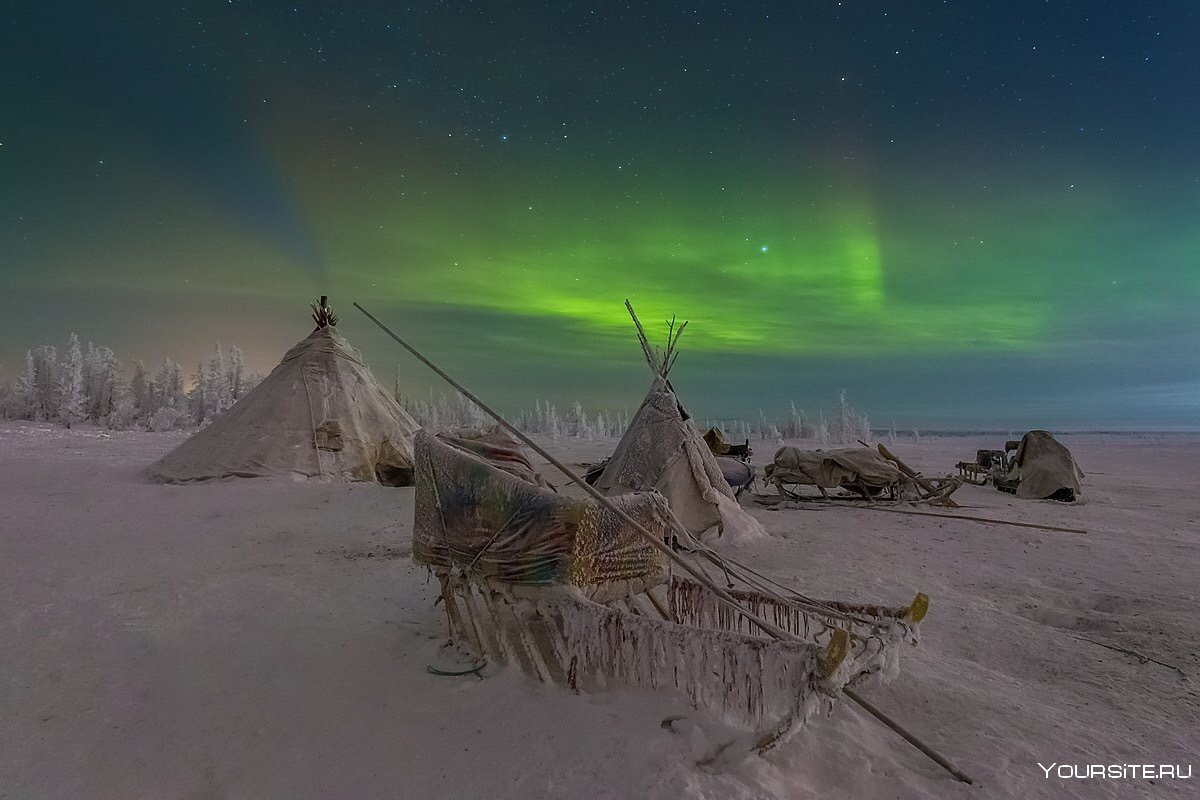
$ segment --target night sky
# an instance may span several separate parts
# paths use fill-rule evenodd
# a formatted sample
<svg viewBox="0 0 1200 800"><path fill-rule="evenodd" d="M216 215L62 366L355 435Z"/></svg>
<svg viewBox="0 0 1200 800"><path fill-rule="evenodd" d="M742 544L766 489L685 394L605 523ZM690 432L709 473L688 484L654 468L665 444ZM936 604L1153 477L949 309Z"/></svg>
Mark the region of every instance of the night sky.
<svg viewBox="0 0 1200 800"><path fill-rule="evenodd" d="M311 328L306 304L325 292L343 317L341 328L389 386L397 363L413 393L427 392L432 379L349 306L357 299L483 395L512 410L540 398L607 408L636 407L649 378L621 301L629 296L653 335L671 313L690 320L674 377L698 416L780 414L791 399L811 413L830 409L839 388L880 427L1200 428L1200 8L1194 2L834 2L620 3L23 3L0 21L0 376L15 378L27 347L64 342L71 331L150 364L172 355L189 370L219 342L240 345L263 372Z"/></svg>

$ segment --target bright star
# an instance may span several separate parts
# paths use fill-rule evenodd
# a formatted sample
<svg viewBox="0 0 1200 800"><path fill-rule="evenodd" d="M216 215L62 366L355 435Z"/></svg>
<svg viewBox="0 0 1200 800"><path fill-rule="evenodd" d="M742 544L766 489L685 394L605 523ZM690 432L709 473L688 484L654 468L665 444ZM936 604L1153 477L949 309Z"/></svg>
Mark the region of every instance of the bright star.
<svg viewBox="0 0 1200 800"><path fill-rule="evenodd" d="M760 251L765 253L768 249L768 246L764 245L760 246Z"/></svg>

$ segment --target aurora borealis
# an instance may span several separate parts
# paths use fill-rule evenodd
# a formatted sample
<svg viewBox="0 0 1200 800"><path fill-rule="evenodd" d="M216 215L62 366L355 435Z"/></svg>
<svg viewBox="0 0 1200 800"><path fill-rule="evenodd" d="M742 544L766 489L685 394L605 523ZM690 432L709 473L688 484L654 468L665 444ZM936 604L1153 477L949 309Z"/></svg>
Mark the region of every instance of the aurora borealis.
<svg viewBox="0 0 1200 800"><path fill-rule="evenodd" d="M621 301L629 296L649 325L673 313L690 320L676 379L700 415L748 417L796 402L815 413L841 388L880 425L1200 427L1200 132L1198 14L1192 3L1051 2L834 2L802 3L221 3L29 4L0 21L0 215L0 376L15 374L26 347L79 335L112 345L123 358L198 360L216 341L239 344L263 371L307 329L307 302L325 292L342 313L342 328L387 383L396 362L416 392L431 382L349 307L356 299L396 325L483 394L512 409L540 397L612 408L637 404L647 378Z"/></svg>

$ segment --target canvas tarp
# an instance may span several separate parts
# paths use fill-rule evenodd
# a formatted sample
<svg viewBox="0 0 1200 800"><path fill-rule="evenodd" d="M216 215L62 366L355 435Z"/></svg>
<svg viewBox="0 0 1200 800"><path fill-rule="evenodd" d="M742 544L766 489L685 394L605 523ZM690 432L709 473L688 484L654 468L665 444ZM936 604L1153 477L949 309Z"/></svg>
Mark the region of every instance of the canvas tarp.
<svg viewBox="0 0 1200 800"><path fill-rule="evenodd" d="M569 584L580 587L594 598L614 592L624 595L633 587L650 587L666 581L669 576L666 556L615 513L591 500L561 496L492 466L475 454L422 431L415 436L416 486L413 557L418 564L439 570L460 569L479 579L489 579L512 585L541 586ZM661 539L667 533L667 506L662 495L641 492L612 499L617 506Z"/></svg>
<svg viewBox="0 0 1200 800"><path fill-rule="evenodd" d="M731 447L725 439L721 430L716 427L711 427L703 436L704 441L714 455L724 455L730 452Z"/></svg>
<svg viewBox="0 0 1200 800"><path fill-rule="evenodd" d="M1069 450L1055 439L1048 431L1034 429L1023 436L1014 457L1009 476L1019 478L1016 494L1020 498L1035 499L1047 498L1063 489L1070 489L1076 497L1082 493L1080 481L1084 475Z"/></svg>
<svg viewBox="0 0 1200 800"><path fill-rule="evenodd" d="M296 476L356 481L377 481L392 485L411 485L412 467L412 437L418 425L373 377L358 352L330 327L319 328L291 349L273 371L259 384L224 413L150 467L150 475L158 481L176 483L231 477Z"/></svg>
<svg viewBox="0 0 1200 800"><path fill-rule="evenodd" d="M875 450L868 448L849 448L826 451L822 450L806 450L790 446L779 448L774 457L772 468L768 476L783 482L817 486L826 489L859 483L867 487L884 487L893 485L900 480L901 474L898 467Z"/></svg>
<svg viewBox="0 0 1200 800"><path fill-rule="evenodd" d="M716 525L722 525L727 532L743 535L761 533L761 527L737 502L708 446L688 419L668 381L657 375L649 391L596 482L596 488L607 495L620 495L628 492L656 490L665 496L674 515L688 531L698 535Z"/></svg>

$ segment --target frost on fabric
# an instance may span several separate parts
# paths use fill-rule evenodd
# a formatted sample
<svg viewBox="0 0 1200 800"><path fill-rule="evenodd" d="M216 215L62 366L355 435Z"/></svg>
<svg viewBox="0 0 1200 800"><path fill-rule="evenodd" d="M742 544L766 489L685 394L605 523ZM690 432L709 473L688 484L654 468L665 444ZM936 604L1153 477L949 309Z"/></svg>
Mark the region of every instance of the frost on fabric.
<svg viewBox="0 0 1200 800"><path fill-rule="evenodd" d="M754 592L731 589L730 593L743 608L807 642L825 648L837 628L847 629L851 635L851 651L829 680L835 686L858 682L870 675L875 675L882 683L892 680L899 675L900 646L906 642L915 644L918 636L918 625L895 617L902 609L871 606L850 606L840 603L826 603L831 614L825 615L797 607ZM701 584L675 576L671 580L668 594L671 617L684 625L750 634L756 633L756 628L745 616L731 609Z"/></svg>
<svg viewBox="0 0 1200 800"><path fill-rule="evenodd" d="M728 631L695 629L631 614L585 601L546 604L540 610L561 620L561 637L556 644L559 658L568 666L571 687L583 690L620 687L660 689L667 688L682 691L694 707L719 714L733 723L755 727L791 718L798 724L811 710L806 700L820 689L813 678L819 648L804 642L780 642Z"/></svg>
<svg viewBox="0 0 1200 800"><path fill-rule="evenodd" d="M899 645L912 634L911 627L902 621L843 614L830 619L758 596L755 602L746 600L751 593L739 593L738 600L751 611L795 635L797 639L780 641L764 637L738 613L721 604L704 586L685 580L673 579L667 596L673 622L594 603L573 587L513 590L494 583L483 585L457 578L455 586L456 607L467 614L457 634L494 659L513 664L534 677L585 692L619 688L673 689L682 692L693 706L736 724L786 740L816 711L831 708L832 700L843 687L875 674L887 679L897 671ZM850 650L840 664L824 664L835 625L852 631Z"/></svg>

